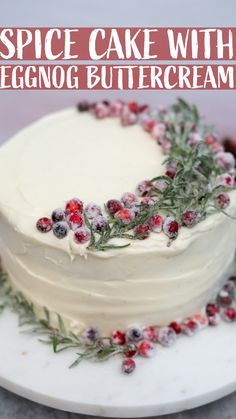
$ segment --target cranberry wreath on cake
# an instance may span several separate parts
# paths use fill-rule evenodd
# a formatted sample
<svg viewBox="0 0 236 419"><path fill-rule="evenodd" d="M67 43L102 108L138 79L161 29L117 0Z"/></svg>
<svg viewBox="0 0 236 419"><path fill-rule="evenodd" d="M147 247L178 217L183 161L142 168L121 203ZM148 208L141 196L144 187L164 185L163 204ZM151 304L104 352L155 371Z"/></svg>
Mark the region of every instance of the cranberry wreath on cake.
<svg viewBox="0 0 236 419"><path fill-rule="evenodd" d="M153 351L155 341L169 347L180 333L193 334L207 324L217 324L221 315L231 321L236 317L233 301L234 277L224 285L232 269L235 250L235 161L232 154L225 152L212 128L204 124L195 107L180 99L168 109L153 109L135 102L109 101L92 104L81 101L76 109L69 109L47 116L18 133L0 149L0 202L1 254L2 266L17 304L26 305L34 314L34 321L50 329L50 341L54 339L54 350L71 341L82 346L86 355L104 358L117 353L125 353L128 358L138 352L146 357ZM128 371L132 366L124 366Z"/></svg>

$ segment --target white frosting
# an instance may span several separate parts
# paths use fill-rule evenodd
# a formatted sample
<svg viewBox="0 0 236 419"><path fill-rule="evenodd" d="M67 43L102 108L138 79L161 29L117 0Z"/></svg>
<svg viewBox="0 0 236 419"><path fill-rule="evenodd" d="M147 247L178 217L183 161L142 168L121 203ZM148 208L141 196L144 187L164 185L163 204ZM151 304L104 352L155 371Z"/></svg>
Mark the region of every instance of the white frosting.
<svg viewBox="0 0 236 419"><path fill-rule="evenodd" d="M192 229L182 228L178 238L171 247L167 247L167 238L162 234L152 233L150 239L133 242L128 248L103 252L86 252L85 246L74 244L72 231L64 240L57 239L52 233L44 234L38 232L35 227L36 220L42 216L50 216L53 209L64 205L69 198L77 196L86 203L93 201L101 205L111 198L118 198L126 191L133 191L139 181L163 173L163 156L158 146L139 126L123 128L117 119L98 120L88 114L80 114L75 110L67 110L44 118L18 134L0 149L0 203L1 253L2 261L14 287L23 292L39 311L45 304L50 310L60 313L71 328L75 324L81 329L95 323L105 332L137 322L144 324L166 324L172 320L190 315L200 310L219 286L219 282L232 265L235 245L235 230L234 221L220 213L210 216ZM236 194L232 191L230 212L234 213Z"/></svg>

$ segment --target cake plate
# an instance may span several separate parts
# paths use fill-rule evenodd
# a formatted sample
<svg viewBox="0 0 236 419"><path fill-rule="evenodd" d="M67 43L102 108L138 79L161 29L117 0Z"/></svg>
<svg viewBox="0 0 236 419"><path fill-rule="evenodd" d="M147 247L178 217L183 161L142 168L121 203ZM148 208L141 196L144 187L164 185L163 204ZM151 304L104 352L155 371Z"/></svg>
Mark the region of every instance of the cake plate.
<svg viewBox="0 0 236 419"><path fill-rule="evenodd" d="M141 417L159 415L181 411L202 405L222 397L236 390L236 334L235 325L223 323L215 328L208 328L193 337L182 337L172 348L160 348L153 359L137 359L137 367L133 374L129 375L122 374L120 369L121 361L119 357L100 363L85 361L73 369L69 369L68 365L74 360L74 351L69 351L54 355L50 347L39 342L36 336L22 333L17 325L17 316L6 310L0 317L0 331L1 335L0 356L0 385L13 392L36 402L62 410L92 415L114 417Z"/></svg>

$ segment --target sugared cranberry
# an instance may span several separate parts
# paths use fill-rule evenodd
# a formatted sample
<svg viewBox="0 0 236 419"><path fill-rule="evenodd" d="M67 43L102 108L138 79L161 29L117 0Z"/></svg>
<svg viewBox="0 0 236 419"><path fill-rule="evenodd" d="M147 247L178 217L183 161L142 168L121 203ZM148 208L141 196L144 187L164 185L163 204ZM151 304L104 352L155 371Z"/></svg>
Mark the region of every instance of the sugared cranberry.
<svg viewBox="0 0 236 419"><path fill-rule="evenodd" d="M63 221L59 221L53 225L53 232L55 236L59 239L62 239L66 237L68 233L69 229L67 222Z"/></svg>
<svg viewBox="0 0 236 419"><path fill-rule="evenodd" d="M142 125L145 131L149 133L151 133L153 129L155 124L156 124L156 120L149 118L145 119L142 123Z"/></svg>
<svg viewBox="0 0 236 419"><path fill-rule="evenodd" d="M122 209L118 211L117 211L114 216L117 220L119 220L124 224L128 224L134 220L135 216L135 214L133 210L129 209Z"/></svg>
<svg viewBox="0 0 236 419"><path fill-rule="evenodd" d="M79 112L84 112L88 111L90 107L89 102L85 101L82 101L78 103L77 108Z"/></svg>
<svg viewBox="0 0 236 419"><path fill-rule="evenodd" d="M129 358L122 360L122 369L123 373L128 374L132 373L135 369L136 368L136 364L134 360L130 358Z"/></svg>
<svg viewBox="0 0 236 419"><path fill-rule="evenodd" d="M200 328L199 323L192 319L186 319L182 324L182 328L184 333L189 336L193 336L194 334L200 330Z"/></svg>
<svg viewBox="0 0 236 419"><path fill-rule="evenodd" d="M216 157L216 161L220 167L221 167L225 170L230 170L234 168L235 166L235 159L232 153L228 152L224 152L222 151L218 153L217 152L215 159Z"/></svg>
<svg viewBox="0 0 236 419"><path fill-rule="evenodd" d="M168 167L165 173L165 175L172 179L174 179L176 172L176 170L174 168L170 167Z"/></svg>
<svg viewBox="0 0 236 419"><path fill-rule="evenodd" d="M127 348L123 353L124 356L128 358L132 358L136 356L137 354L137 349L135 345L133 344L129 344L127 347Z"/></svg>
<svg viewBox="0 0 236 419"><path fill-rule="evenodd" d="M230 295L233 295L235 289L235 285L233 281L229 280L224 284L223 289L223 290L227 291Z"/></svg>
<svg viewBox="0 0 236 419"><path fill-rule="evenodd" d="M232 298L231 294L227 291L223 289L218 293L217 300L218 302L221 307L227 307L231 305L232 303Z"/></svg>
<svg viewBox="0 0 236 419"><path fill-rule="evenodd" d="M201 141L202 141L202 139L199 133L195 132L193 132L189 134L188 139L188 143L192 146L196 145L197 144Z"/></svg>
<svg viewBox="0 0 236 419"><path fill-rule="evenodd" d="M124 126L129 126L135 124L137 121L137 115L126 110L127 111L123 111L121 115L121 124Z"/></svg>
<svg viewBox="0 0 236 419"><path fill-rule="evenodd" d="M81 213L77 212L70 214L67 219L68 222L71 229L74 231L78 228L82 226L83 222L83 217Z"/></svg>
<svg viewBox="0 0 236 419"><path fill-rule="evenodd" d="M87 215L88 219L92 219L100 215L102 215L101 208L101 207L92 202L88 204L87 204L85 208L85 214Z"/></svg>
<svg viewBox="0 0 236 419"><path fill-rule="evenodd" d="M208 317L213 316L218 313L219 313L220 310L218 305L215 303L208 303L206 307L206 313Z"/></svg>
<svg viewBox="0 0 236 419"><path fill-rule="evenodd" d="M135 194L128 192L127 192L122 195L121 200L125 207L127 208L131 208L138 202L138 198Z"/></svg>
<svg viewBox="0 0 236 419"><path fill-rule="evenodd" d="M169 326L169 327L175 331L176 335L180 335L182 332L182 327L180 323L175 321L174 321L170 323Z"/></svg>
<svg viewBox="0 0 236 419"><path fill-rule="evenodd" d="M192 319L196 321L199 325L201 329L205 328L208 324L208 318L204 315L200 314L196 314L192 316Z"/></svg>
<svg viewBox="0 0 236 419"><path fill-rule="evenodd" d="M229 188L234 187L234 178L231 174L227 173L225 173L217 177L217 185L219 185L229 187Z"/></svg>
<svg viewBox="0 0 236 419"><path fill-rule="evenodd" d="M231 322L235 320L236 318L236 312L235 308L231 307L226 307L228 308L225 308L221 314L223 319L228 322Z"/></svg>
<svg viewBox="0 0 236 419"><path fill-rule="evenodd" d="M160 233L162 231L163 227L164 220L162 216L158 214L154 214L150 219L149 224L150 222L150 227L153 232Z"/></svg>
<svg viewBox="0 0 236 419"><path fill-rule="evenodd" d="M155 350L154 346L152 342L147 340L143 340L138 343L138 352L140 356L148 358L152 357L154 354Z"/></svg>
<svg viewBox="0 0 236 419"><path fill-rule="evenodd" d="M199 218L199 213L197 211L193 210L187 210L183 212L182 217L182 223L187 227L191 227L195 225L198 222Z"/></svg>
<svg viewBox="0 0 236 419"><path fill-rule="evenodd" d="M152 137L157 140L160 140L164 135L166 131L166 127L164 123L159 123L157 122L153 127L152 131L151 132Z"/></svg>
<svg viewBox="0 0 236 419"><path fill-rule="evenodd" d="M228 207L230 203L230 199L229 195L225 192L221 192L216 196L215 201L215 203L216 207L220 209L224 209Z"/></svg>
<svg viewBox="0 0 236 419"><path fill-rule="evenodd" d="M147 104L142 104L144 105L140 105L139 108L139 113L142 113L147 112L148 108L149 110L149 105Z"/></svg>
<svg viewBox="0 0 236 419"><path fill-rule="evenodd" d="M74 235L74 241L78 244L83 244L89 241L91 237L91 233L89 229L85 227L80 227L76 229Z"/></svg>
<svg viewBox="0 0 236 419"><path fill-rule="evenodd" d="M82 336L83 339L85 343L89 345L92 344L97 341L97 340L100 336L100 334L98 328L95 326L91 326L83 331Z"/></svg>
<svg viewBox="0 0 236 419"><path fill-rule="evenodd" d="M108 227L108 223L105 217L101 216L96 216L92 221L92 229L96 232L104 232Z"/></svg>
<svg viewBox="0 0 236 419"><path fill-rule="evenodd" d="M109 107L106 103L102 102L96 104L93 110L93 112L96 117L96 118L101 119L106 117L109 116L110 112L110 108Z"/></svg>
<svg viewBox="0 0 236 419"><path fill-rule="evenodd" d="M66 214L71 214L75 212L82 212L83 210L83 202L77 198L74 198L70 200L66 203Z"/></svg>
<svg viewBox="0 0 236 419"><path fill-rule="evenodd" d="M122 205L121 201L114 199L110 199L112 200L108 200L106 204L107 209L111 215L113 215L120 210L124 209L123 208L123 203Z"/></svg>
<svg viewBox="0 0 236 419"><path fill-rule="evenodd" d="M135 114L138 114L139 112L139 104L138 106L137 102L129 102L128 105L129 111Z"/></svg>
<svg viewBox="0 0 236 419"><path fill-rule="evenodd" d="M144 180L137 185L136 189L136 193L137 195L142 197L147 195L147 194L153 187L152 183L150 181L146 180Z"/></svg>
<svg viewBox="0 0 236 419"><path fill-rule="evenodd" d="M58 208L56 209L52 212L52 213L51 217L53 222L64 221L65 219L65 212L62 208Z"/></svg>
<svg viewBox="0 0 236 419"><path fill-rule="evenodd" d="M123 107L123 103L120 101L115 101L110 104L110 115L113 117L119 117L122 111Z"/></svg>
<svg viewBox="0 0 236 419"><path fill-rule="evenodd" d="M143 337L143 329L139 326L138 325L134 325L129 327L126 332L126 337L127 341L133 342L137 342L141 340Z"/></svg>
<svg viewBox="0 0 236 419"><path fill-rule="evenodd" d="M124 332L119 330L114 330L116 331L113 331L111 336L112 342L115 345L124 345L126 341L125 333Z"/></svg>
<svg viewBox="0 0 236 419"><path fill-rule="evenodd" d="M163 179L158 179L155 183L154 185L157 190L161 192L164 192L168 186L169 184L169 182L167 180Z"/></svg>
<svg viewBox="0 0 236 419"><path fill-rule="evenodd" d="M210 316L208 316L208 322L209 326L217 326L220 322L220 317L219 313L216 313Z"/></svg>
<svg viewBox="0 0 236 419"><path fill-rule="evenodd" d="M171 346L175 343L176 339L176 334L173 328L166 326L168 327L163 327L159 329L158 334L158 340L161 345L167 347Z"/></svg>
<svg viewBox="0 0 236 419"><path fill-rule="evenodd" d="M144 338L149 340L153 342L157 342L158 340L158 331L157 327L153 326L150 326L143 329L143 334Z"/></svg>
<svg viewBox="0 0 236 419"><path fill-rule="evenodd" d="M179 228L179 225L176 220L171 217L167 217L164 222L163 225L163 230L166 235L171 239L173 239L177 237Z"/></svg>
<svg viewBox="0 0 236 419"><path fill-rule="evenodd" d="M39 231L43 233L49 232L52 228L53 224L51 220L50 219L46 217L42 217L37 221L36 226Z"/></svg>
<svg viewBox="0 0 236 419"><path fill-rule="evenodd" d="M147 224L140 224L134 228L134 232L135 236L136 236L141 240L147 239L149 237L150 233L150 226Z"/></svg>

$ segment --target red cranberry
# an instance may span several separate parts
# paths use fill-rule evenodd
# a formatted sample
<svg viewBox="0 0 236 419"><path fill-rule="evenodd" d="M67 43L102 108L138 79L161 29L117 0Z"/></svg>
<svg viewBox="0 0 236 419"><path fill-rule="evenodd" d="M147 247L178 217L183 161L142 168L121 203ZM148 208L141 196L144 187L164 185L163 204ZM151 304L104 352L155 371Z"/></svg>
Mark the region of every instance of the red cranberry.
<svg viewBox="0 0 236 419"><path fill-rule="evenodd" d="M135 216L135 214L133 210L129 209L122 209L116 212L114 217L119 220L124 224L128 224L134 220Z"/></svg>
<svg viewBox="0 0 236 419"><path fill-rule="evenodd" d="M148 358L152 357L154 354L155 350L154 346L152 342L147 340L142 340L142 341L138 343L138 352L140 356Z"/></svg>
<svg viewBox="0 0 236 419"><path fill-rule="evenodd" d="M186 335L191 336L192 336L197 332L198 332L200 328L199 323L192 319L188 319L184 321L182 325L183 331Z"/></svg>
<svg viewBox="0 0 236 419"><path fill-rule="evenodd" d="M110 115L113 117L119 117L122 111L123 107L123 103L120 101L114 101L116 102L112 102L110 106Z"/></svg>
<svg viewBox="0 0 236 419"><path fill-rule="evenodd" d="M218 293L217 300L220 306L223 307L227 307L231 305L232 303L232 297L229 292L223 289Z"/></svg>
<svg viewBox="0 0 236 419"><path fill-rule="evenodd" d="M110 112L109 105L106 104L108 103L101 102L96 104L93 110L93 112L96 117L96 118L101 119L106 117L109 116Z"/></svg>
<svg viewBox="0 0 236 419"><path fill-rule="evenodd" d="M139 107L137 103L138 102L129 102L128 105L129 111L135 114L138 114L139 112Z"/></svg>
<svg viewBox="0 0 236 419"><path fill-rule="evenodd" d="M165 175L172 179L174 179L176 172L177 171L173 168L169 167L169 169L168 167L165 173Z"/></svg>
<svg viewBox="0 0 236 419"><path fill-rule="evenodd" d="M162 216L157 214L154 214L150 219L150 226L152 231L158 233L162 232L164 220Z"/></svg>
<svg viewBox="0 0 236 419"><path fill-rule="evenodd" d="M116 331L113 331L111 336L112 340L112 343L115 345L124 345L126 341L125 333L124 332L119 330L114 330Z"/></svg>
<svg viewBox="0 0 236 419"><path fill-rule="evenodd" d="M125 109L122 113L121 118L121 124L124 126L129 126L135 124L137 122L137 118L136 114L130 112L126 110Z"/></svg>
<svg viewBox="0 0 236 419"><path fill-rule="evenodd" d="M128 374L132 373L134 370L136 366L136 364L134 360L129 358L128 359L124 359L122 362L122 369L123 373Z"/></svg>
<svg viewBox="0 0 236 419"><path fill-rule="evenodd" d="M127 192L122 195L121 200L125 207L128 208L132 208L138 201L138 199L136 195L132 193L128 192Z"/></svg>
<svg viewBox="0 0 236 419"><path fill-rule="evenodd" d="M142 240L143 240L148 238L150 234L150 228L148 224L142 224L140 225L139 225L134 228L134 233L136 237L137 235L139 239Z"/></svg>
<svg viewBox="0 0 236 419"><path fill-rule="evenodd" d="M193 210L186 210L182 215L182 222L185 226L190 227L191 227L196 224L199 218L199 213L197 211Z"/></svg>
<svg viewBox="0 0 236 419"><path fill-rule="evenodd" d="M71 229L74 231L79 227L81 227L83 223L83 217L81 213L77 212L70 214L67 219L68 222Z"/></svg>
<svg viewBox="0 0 236 419"><path fill-rule="evenodd" d="M234 321L236 318L236 310L232 307L228 307L224 309L222 313L222 317L225 321L230 322Z"/></svg>
<svg viewBox="0 0 236 419"><path fill-rule="evenodd" d="M49 232L52 228L53 225L51 220L50 219L46 217L42 217L37 221L36 226L39 231L43 233Z"/></svg>
<svg viewBox="0 0 236 419"><path fill-rule="evenodd" d="M144 338L149 340L153 342L157 342L158 340L158 331L157 327L151 326L147 327L143 329L143 334Z"/></svg>
<svg viewBox="0 0 236 419"><path fill-rule="evenodd" d="M172 321L169 325L169 327L173 329L177 335L180 335L182 332L182 328L181 324L175 321L173 323Z"/></svg>
<svg viewBox="0 0 236 419"><path fill-rule="evenodd" d="M91 236L91 232L85 227L79 227L81 228L77 228L74 234L74 241L78 244L83 244L90 240Z"/></svg>
<svg viewBox="0 0 236 419"><path fill-rule="evenodd" d="M220 310L218 305L215 303L208 303L206 307L206 313L208 317L213 316L218 313L219 313Z"/></svg>
<svg viewBox="0 0 236 419"><path fill-rule="evenodd" d="M166 235L171 239L172 239L176 238L178 234L179 226L176 220L171 217L167 217L164 222L163 226L163 230Z"/></svg>
<svg viewBox="0 0 236 419"><path fill-rule="evenodd" d="M153 187L152 183L150 181L146 180L144 180L137 185L136 189L136 193L137 195L142 197L147 195L147 194Z"/></svg>
<svg viewBox="0 0 236 419"><path fill-rule="evenodd" d="M224 209L228 207L230 203L230 199L229 195L225 192L222 192L218 194L215 199L215 203L216 207L220 209Z"/></svg>
<svg viewBox="0 0 236 419"><path fill-rule="evenodd" d="M77 212L82 212L83 210L83 202L77 198L74 198L72 199L66 203L66 214L71 214Z"/></svg>
<svg viewBox="0 0 236 419"><path fill-rule="evenodd" d="M122 204L119 200L113 199L107 201L106 206L110 214L113 215L120 210L124 209Z"/></svg>
<svg viewBox="0 0 236 419"><path fill-rule="evenodd" d="M220 317L219 313L216 313L210 316L208 316L208 322L209 326L217 326L220 322Z"/></svg>

